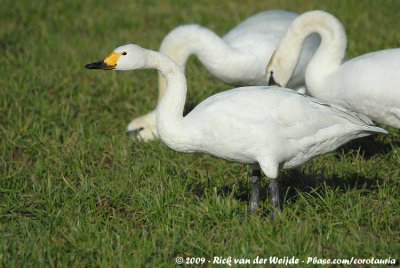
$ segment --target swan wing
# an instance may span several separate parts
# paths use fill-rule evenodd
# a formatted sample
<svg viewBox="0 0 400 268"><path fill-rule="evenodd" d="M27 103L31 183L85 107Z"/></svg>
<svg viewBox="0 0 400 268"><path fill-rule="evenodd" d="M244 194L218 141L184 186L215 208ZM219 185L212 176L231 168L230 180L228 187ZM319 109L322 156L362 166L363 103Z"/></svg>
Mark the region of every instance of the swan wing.
<svg viewBox="0 0 400 268"><path fill-rule="evenodd" d="M372 122L367 116L350 111L337 105L330 104L321 100L297 93L293 90L273 87L242 87L217 94L207 99L197 106L187 117L189 118L194 117L198 120L208 118L212 118L214 125L222 124L228 128L227 124L234 125L229 122L235 118L238 129L242 128L252 128L256 129L275 128L267 131L281 132L280 135L290 138L299 138L312 135L322 129L337 124L358 125L356 126L367 127L372 126Z"/></svg>
<svg viewBox="0 0 400 268"><path fill-rule="evenodd" d="M244 163L262 162L266 159L271 163L281 163L286 168L294 167L303 163L316 156L332 151L349 140L368 135L375 132L386 133L385 130L372 126L372 122L368 117L308 96L303 95L289 89L273 87L243 87L219 93L203 101L184 118L186 131L191 132L188 136L193 137L193 143L197 145L193 151L204 152L229 160Z"/></svg>

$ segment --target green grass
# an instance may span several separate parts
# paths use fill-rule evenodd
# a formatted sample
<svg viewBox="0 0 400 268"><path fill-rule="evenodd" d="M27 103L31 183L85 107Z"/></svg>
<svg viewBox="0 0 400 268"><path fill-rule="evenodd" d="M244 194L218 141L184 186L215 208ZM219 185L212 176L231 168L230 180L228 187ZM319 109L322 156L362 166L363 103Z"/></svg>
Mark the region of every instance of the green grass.
<svg viewBox="0 0 400 268"><path fill-rule="evenodd" d="M298 169L281 172L283 209L281 219L275 222L269 221L269 202L263 202L258 216L241 221L241 217L247 210L249 191L247 167L203 155L190 155L174 152L158 141L148 144L131 142L124 132L130 120L153 109L157 99L157 75L155 71L117 72L88 71L82 66L106 55L119 45L133 43L156 50L167 33L180 24L199 23L222 35L246 17L265 9L284 9L300 13L312 9L324 9L336 15L344 24L348 34L348 56L353 57L371 51L400 46L399 1L368 1L362 0L340 1L214 1L210 0L194 1L99 1L53 1L3 0L0 13L0 266L62 266L175 266L175 257L204 257L211 261L214 256L242 258L285 256L329 258L399 258L400 246L400 146L400 130L390 129L391 134L357 141L323 157L317 158ZM189 90L188 106L192 106L214 93L231 88L212 77L196 59L191 58L187 66ZM262 200L268 200L266 180L262 184Z"/></svg>

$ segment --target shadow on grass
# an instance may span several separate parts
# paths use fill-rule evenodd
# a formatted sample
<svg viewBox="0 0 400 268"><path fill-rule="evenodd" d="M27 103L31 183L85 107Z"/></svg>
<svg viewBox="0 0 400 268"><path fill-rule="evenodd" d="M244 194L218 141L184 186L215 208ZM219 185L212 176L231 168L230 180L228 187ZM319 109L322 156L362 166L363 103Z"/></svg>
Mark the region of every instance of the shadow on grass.
<svg viewBox="0 0 400 268"><path fill-rule="evenodd" d="M384 155L390 153L394 147L400 147L400 139L395 136L391 135L384 138L377 136L369 136L359 139L354 140L340 147L338 150L340 150L345 154L353 152L359 152L357 153L367 160L377 155Z"/></svg>
<svg viewBox="0 0 400 268"><path fill-rule="evenodd" d="M371 190L375 189L376 185L383 183L384 178L374 177L373 179L360 175L356 173L348 173L344 176L339 176L338 174L328 175L330 176L322 179L321 174L303 174L300 170L294 169L286 172L286 176L281 177L280 183L281 187L281 199L289 187L289 191L287 192L286 199L295 199L299 192L303 193L307 193L323 191L325 190L322 188L315 190L323 184L333 189L343 190L343 192L348 191L351 189L360 189Z"/></svg>
<svg viewBox="0 0 400 268"><path fill-rule="evenodd" d="M223 184L217 188L213 182L212 178L207 181L202 183L197 181L193 181L189 182L188 187L189 191L195 195L199 197L205 197L206 192L214 191L218 195L224 197L231 196L235 199L241 201L245 201L249 200L250 190L250 186L248 176L246 179L242 179L238 180L231 184Z"/></svg>
<svg viewBox="0 0 400 268"><path fill-rule="evenodd" d="M323 197L327 187L334 190L339 190L339 192L345 192L353 190L364 190L366 194L376 189L376 186L383 183L384 178L376 177L366 177L354 172L347 172L343 174L336 172L323 177L327 172L320 169L309 172L309 174L304 173L299 169L281 170L279 179L280 185L280 200L283 207L288 200L292 203L299 199L302 194L321 195ZM211 179L206 183L194 182L189 185L189 188L192 193L200 197L204 196L206 191L215 190L217 195L224 197L230 196L234 199L243 203L248 203L250 199L250 191L249 175L245 178L238 180L231 184L224 184L216 189ZM260 201L269 204L269 198L268 179L263 175L260 187ZM263 216L267 217L269 213L269 209L264 209Z"/></svg>

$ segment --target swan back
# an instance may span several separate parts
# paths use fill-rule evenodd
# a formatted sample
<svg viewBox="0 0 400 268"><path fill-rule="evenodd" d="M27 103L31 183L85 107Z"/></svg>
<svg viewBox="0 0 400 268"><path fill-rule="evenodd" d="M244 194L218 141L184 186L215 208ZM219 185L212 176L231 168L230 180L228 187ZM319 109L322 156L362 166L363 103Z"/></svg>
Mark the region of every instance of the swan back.
<svg viewBox="0 0 400 268"><path fill-rule="evenodd" d="M266 41L273 41L275 49L276 42L280 39L287 28L293 20L295 18L299 15L296 13L278 10L273 11L265 11L252 16L248 18L239 24L224 35L223 39L232 46L238 48L243 48L248 47L249 40L253 40L257 38L263 38L260 40L265 40L265 38L270 38ZM251 44L250 46L258 45L256 44ZM264 44L269 44L264 42Z"/></svg>

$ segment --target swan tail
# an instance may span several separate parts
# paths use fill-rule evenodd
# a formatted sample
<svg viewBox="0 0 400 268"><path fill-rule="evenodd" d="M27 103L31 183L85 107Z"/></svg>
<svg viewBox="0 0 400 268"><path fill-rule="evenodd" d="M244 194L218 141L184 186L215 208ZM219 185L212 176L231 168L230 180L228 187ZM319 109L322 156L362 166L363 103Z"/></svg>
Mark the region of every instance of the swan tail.
<svg viewBox="0 0 400 268"><path fill-rule="evenodd" d="M369 126L371 127L366 127L365 131L366 129L366 131L371 133L372 134L377 134L375 133L384 134L389 134L387 133L389 132L384 129L379 127L373 126Z"/></svg>
<svg viewBox="0 0 400 268"><path fill-rule="evenodd" d="M367 127L371 132L382 133L386 134L389 133L385 130L381 128L377 127L375 127L373 121L367 116L363 114L356 112L354 112L341 106L335 104L329 103L319 99L305 95L301 95L320 105L329 107L335 110L337 115L344 118L358 125L363 126L367 126Z"/></svg>

